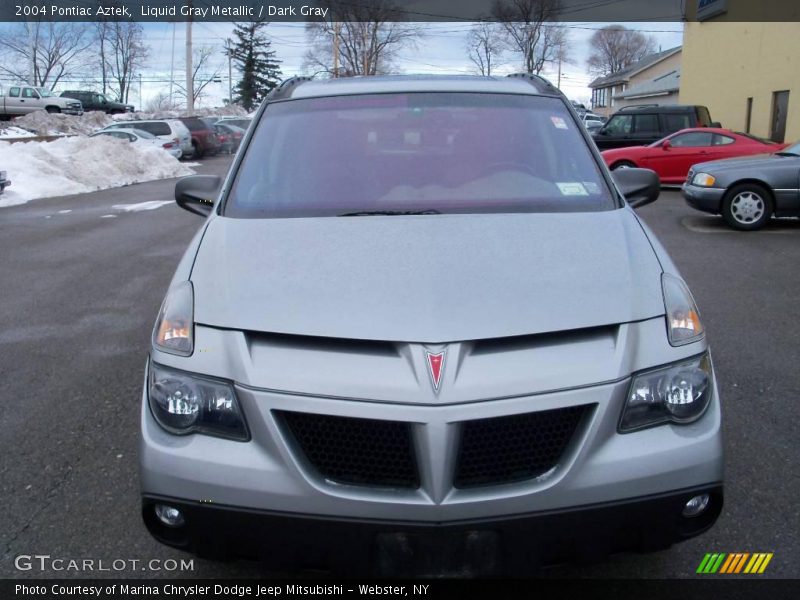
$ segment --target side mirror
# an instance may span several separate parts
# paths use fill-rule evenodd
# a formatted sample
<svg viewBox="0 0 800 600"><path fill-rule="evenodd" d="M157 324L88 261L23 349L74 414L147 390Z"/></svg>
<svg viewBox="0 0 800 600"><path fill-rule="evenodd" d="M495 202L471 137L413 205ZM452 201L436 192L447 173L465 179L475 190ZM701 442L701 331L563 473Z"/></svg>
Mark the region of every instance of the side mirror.
<svg viewBox="0 0 800 600"><path fill-rule="evenodd" d="M221 177L214 175L195 175L186 177L177 182L175 189L175 200L180 207L188 211L202 216L206 216L211 213L214 204L221 189L222 181Z"/></svg>
<svg viewBox="0 0 800 600"><path fill-rule="evenodd" d="M627 169L618 169L612 172L612 177L628 203L633 208L637 208L652 203L658 198L660 191L660 180L657 174L650 169L632 168Z"/></svg>
<svg viewBox="0 0 800 600"><path fill-rule="evenodd" d="M711 122L710 125L710 127L715 128L722 128L722 126L720 122Z"/></svg>
<svg viewBox="0 0 800 600"><path fill-rule="evenodd" d="M662 149L666 151L667 150L669 150L672 146L670 140L665 140L661 145Z"/></svg>

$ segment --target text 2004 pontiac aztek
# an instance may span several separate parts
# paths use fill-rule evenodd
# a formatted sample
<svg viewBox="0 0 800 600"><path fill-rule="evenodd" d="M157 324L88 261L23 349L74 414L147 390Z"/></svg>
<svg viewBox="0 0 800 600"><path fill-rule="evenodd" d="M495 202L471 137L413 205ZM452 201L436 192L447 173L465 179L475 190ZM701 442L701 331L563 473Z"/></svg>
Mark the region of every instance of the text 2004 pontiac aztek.
<svg viewBox="0 0 800 600"><path fill-rule="evenodd" d="M719 399L704 330L692 296L669 256L632 209L658 197L658 178L649 170L629 169L610 174L565 98L543 78L382 77L286 82L266 98L225 181L208 175L185 178L175 189L179 205L208 217L180 263L157 318L146 373L141 418L141 477L144 522L159 541L206 555L255 556L278 568L309 567L374 574L523 573L542 565L616 552L660 549L709 529L721 511L723 497Z"/></svg>

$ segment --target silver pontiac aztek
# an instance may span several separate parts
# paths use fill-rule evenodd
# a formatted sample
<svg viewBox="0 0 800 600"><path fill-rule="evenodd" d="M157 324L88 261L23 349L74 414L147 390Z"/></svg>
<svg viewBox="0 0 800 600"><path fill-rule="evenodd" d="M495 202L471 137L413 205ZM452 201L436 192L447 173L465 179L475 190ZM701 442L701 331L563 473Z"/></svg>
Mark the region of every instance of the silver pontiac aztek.
<svg viewBox="0 0 800 600"><path fill-rule="evenodd" d="M158 541L208 557L255 557L278 569L308 568L377 575L526 574L541 566L600 557L612 552L658 550L708 530L719 516L724 498L720 402L703 325L691 294L663 247L632 209L658 197L658 179L652 171L631 168L610 174L568 100L544 78L523 75L507 77L374 77L312 81L302 77L285 81L263 101L226 179L201 175L182 179L175 188L178 205L207 217L179 264L155 324L146 372L141 415L141 480L143 521Z"/></svg>

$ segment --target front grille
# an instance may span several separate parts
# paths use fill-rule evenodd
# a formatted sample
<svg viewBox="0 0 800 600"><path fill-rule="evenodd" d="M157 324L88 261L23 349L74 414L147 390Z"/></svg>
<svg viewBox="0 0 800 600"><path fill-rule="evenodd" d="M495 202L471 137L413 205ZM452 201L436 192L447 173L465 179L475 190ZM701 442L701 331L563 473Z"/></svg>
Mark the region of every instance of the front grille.
<svg viewBox="0 0 800 600"><path fill-rule="evenodd" d="M409 423L294 412L279 411L279 415L309 462L325 479L346 484L418 488L419 482Z"/></svg>
<svg viewBox="0 0 800 600"><path fill-rule="evenodd" d="M470 421L463 424L454 482L455 487L464 488L507 483L535 478L548 472L556 466L587 409L586 405L515 415Z"/></svg>
<svg viewBox="0 0 800 600"><path fill-rule="evenodd" d="M687 175L686 183L689 184L691 184L694 174L693 170L690 169Z"/></svg>

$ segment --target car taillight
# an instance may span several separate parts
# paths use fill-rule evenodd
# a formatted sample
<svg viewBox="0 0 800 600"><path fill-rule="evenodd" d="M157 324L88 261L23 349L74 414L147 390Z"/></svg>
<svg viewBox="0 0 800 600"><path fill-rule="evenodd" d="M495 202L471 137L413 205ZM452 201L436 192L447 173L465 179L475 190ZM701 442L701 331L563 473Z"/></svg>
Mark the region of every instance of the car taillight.
<svg viewBox="0 0 800 600"><path fill-rule="evenodd" d="M161 146L165 149L170 149L174 147L174 144L170 142L171 143L166 143Z"/></svg>

